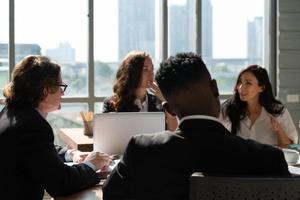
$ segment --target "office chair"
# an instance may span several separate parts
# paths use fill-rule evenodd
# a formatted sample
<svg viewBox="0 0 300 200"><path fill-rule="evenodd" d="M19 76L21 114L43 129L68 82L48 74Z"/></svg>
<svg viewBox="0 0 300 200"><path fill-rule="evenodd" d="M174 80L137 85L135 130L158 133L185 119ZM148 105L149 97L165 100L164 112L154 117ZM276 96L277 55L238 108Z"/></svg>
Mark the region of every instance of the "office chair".
<svg viewBox="0 0 300 200"><path fill-rule="evenodd" d="M190 200L257 200L289 200L300 199L300 177L279 178L265 177L219 177L205 176L201 173L197 172L192 175L190 181Z"/></svg>

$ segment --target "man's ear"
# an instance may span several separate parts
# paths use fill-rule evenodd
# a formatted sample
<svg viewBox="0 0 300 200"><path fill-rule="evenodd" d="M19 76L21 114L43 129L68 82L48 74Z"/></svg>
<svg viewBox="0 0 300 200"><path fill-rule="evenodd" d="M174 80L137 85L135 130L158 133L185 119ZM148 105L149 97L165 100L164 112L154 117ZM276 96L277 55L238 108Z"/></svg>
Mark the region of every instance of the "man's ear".
<svg viewBox="0 0 300 200"><path fill-rule="evenodd" d="M163 101L162 104L162 106L164 110L165 111L172 115L172 116L176 116L175 112L172 110L167 102L168 101Z"/></svg>
<svg viewBox="0 0 300 200"><path fill-rule="evenodd" d="M212 88L211 86L213 94L215 97L219 97L219 93L217 83L215 79L213 79L211 80L211 84Z"/></svg>
<svg viewBox="0 0 300 200"><path fill-rule="evenodd" d="M43 91L42 101L43 100L47 97L47 96L49 92L49 89L48 88L44 88Z"/></svg>

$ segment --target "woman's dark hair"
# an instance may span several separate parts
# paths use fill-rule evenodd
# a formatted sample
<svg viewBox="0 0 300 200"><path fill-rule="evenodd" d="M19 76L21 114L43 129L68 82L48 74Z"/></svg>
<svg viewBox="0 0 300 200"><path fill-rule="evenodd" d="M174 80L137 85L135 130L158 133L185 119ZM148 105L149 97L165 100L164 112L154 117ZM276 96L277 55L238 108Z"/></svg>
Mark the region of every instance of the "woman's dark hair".
<svg viewBox="0 0 300 200"><path fill-rule="evenodd" d="M263 87L263 91L259 94L259 101L260 105L264 107L267 112L275 116L279 115L283 112L284 106L279 100L275 99L272 91L272 87L266 69L258 65L250 65L240 72L234 88L234 92L233 96L224 102L222 108L222 113L223 117L228 117L231 122L231 132L236 135L240 127L240 121L245 118L246 112L247 103L240 100L239 94L237 90L237 86L240 81L241 75L246 72L250 72L255 76L258 81L258 85Z"/></svg>
<svg viewBox="0 0 300 200"><path fill-rule="evenodd" d="M5 103L8 107L15 106L31 106L35 108L38 107L39 103L43 100L45 96L44 92L46 88L52 93L56 92L58 88L57 85L59 81L60 73L60 66L52 61L48 58L44 56L34 55L30 55L21 60L14 68L12 74L12 81L6 85L3 91L3 94L5 98Z"/></svg>
<svg viewBox="0 0 300 200"><path fill-rule="evenodd" d="M136 98L135 93L136 89L139 87L143 70L144 64L145 59L150 58L149 54L139 51L132 51L126 55L126 56L120 64L116 74L115 82L113 86L113 90L114 94L112 98L110 99L110 103L112 107L115 111L120 112L138 111L140 110L138 106L134 104Z"/></svg>

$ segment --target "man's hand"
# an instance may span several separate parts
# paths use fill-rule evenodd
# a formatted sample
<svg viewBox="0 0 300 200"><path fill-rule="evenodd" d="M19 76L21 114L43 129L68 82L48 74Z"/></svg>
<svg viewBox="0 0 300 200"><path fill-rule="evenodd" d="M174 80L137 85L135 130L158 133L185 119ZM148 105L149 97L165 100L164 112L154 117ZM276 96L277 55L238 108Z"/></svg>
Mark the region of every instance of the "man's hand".
<svg viewBox="0 0 300 200"><path fill-rule="evenodd" d="M107 154L98 152L92 152L87 156L86 157L83 162L89 162L93 164L96 168L96 171L100 169L105 169L110 165L112 161L111 157Z"/></svg>
<svg viewBox="0 0 300 200"><path fill-rule="evenodd" d="M91 152L83 152L76 150L75 150L71 152L71 157L73 162L78 163L82 163L85 159L90 153Z"/></svg>

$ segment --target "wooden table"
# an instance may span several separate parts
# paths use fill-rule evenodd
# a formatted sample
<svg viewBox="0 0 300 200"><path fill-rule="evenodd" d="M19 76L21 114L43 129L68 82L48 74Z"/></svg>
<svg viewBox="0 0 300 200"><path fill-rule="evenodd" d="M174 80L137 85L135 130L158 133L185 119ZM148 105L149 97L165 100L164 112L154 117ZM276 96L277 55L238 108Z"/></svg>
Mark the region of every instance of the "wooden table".
<svg viewBox="0 0 300 200"><path fill-rule="evenodd" d="M93 149L93 138L85 135L83 133L83 128L62 128L61 130L60 128L59 137L63 140L61 141L65 142L68 147L73 149L77 149L81 151L92 151Z"/></svg>
<svg viewBox="0 0 300 200"><path fill-rule="evenodd" d="M56 197L55 200L102 200L102 189L100 185L96 185L96 186L89 188L77 193L63 197Z"/></svg>

